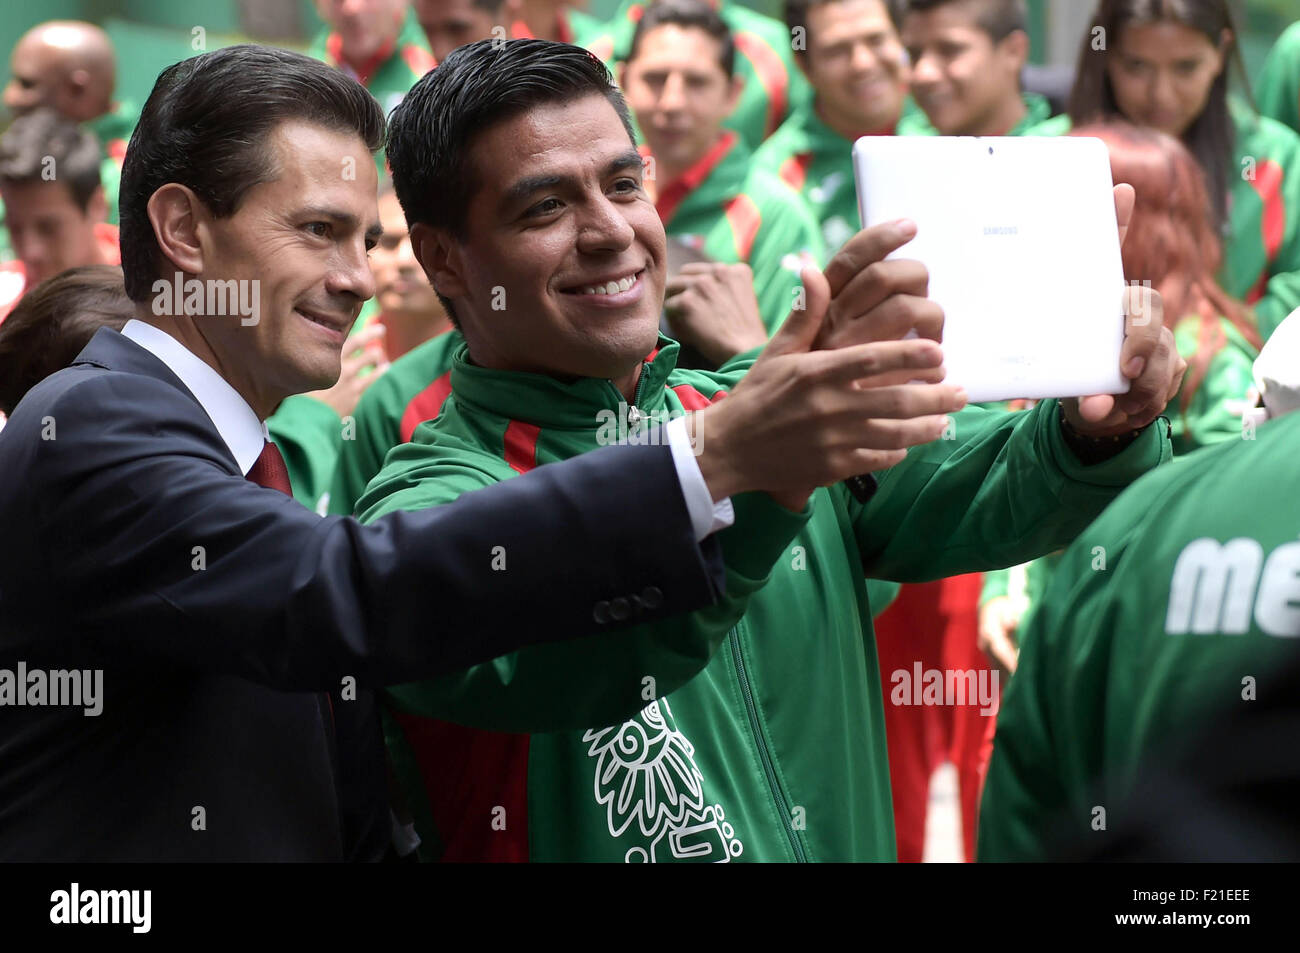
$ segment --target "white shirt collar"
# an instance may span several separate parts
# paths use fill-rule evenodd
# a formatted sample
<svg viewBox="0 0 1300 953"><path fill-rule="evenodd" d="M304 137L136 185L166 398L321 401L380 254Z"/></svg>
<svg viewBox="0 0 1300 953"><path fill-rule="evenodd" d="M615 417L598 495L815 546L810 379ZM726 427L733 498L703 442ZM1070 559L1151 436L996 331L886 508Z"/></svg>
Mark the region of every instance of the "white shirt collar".
<svg viewBox="0 0 1300 953"><path fill-rule="evenodd" d="M131 319L124 326L121 333L155 355L177 376L203 407L245 476L249 472L260 455L269 436L266 426L236 390L214 369L169 334L141 320Z"/></svg>

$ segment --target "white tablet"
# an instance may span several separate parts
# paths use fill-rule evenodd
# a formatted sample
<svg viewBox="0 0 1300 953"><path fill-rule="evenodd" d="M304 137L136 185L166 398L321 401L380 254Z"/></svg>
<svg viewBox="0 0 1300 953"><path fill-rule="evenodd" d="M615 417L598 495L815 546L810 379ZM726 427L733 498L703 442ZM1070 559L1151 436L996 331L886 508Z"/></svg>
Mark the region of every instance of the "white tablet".
<svg viewBox="0 0 1300 953"><path fill-rule="evenodd" d="M1130 386L1119 370L1124 330L1124 283L1107 148L1093 138L863 137L854 144L853 157L863 227L905 217L917 222L918 236L889 257L919 260L930 270L929 294L945 311L944 348L947 381L965 387L972 402L1122 393Z"/></svg>

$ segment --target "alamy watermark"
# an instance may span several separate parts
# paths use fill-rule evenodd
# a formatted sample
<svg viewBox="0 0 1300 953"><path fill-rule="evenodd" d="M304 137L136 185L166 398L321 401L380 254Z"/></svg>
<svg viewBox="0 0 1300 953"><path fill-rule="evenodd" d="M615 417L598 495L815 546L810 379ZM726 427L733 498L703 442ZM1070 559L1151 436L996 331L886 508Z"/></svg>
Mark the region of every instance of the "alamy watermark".
<svg viewBox="0 0 1300 953"><path fill-rule="evenodd" d="M28 668L25 661L19 661L14 670L0 668L0 707L35 707L39 706L60 707L82 707L84 716L95 717L103 712L103 669L42 670Z"/></svg>
<svg viewBox="0 0 1300 953"><path fill-rule="evenodd" d="M256 279L185 279L182 272L176 271L172 280L161 278L153 283L152 312L156 315L193 315L212 316L239 315L241 326L254 326L260 322L260 281Z"/></svg>

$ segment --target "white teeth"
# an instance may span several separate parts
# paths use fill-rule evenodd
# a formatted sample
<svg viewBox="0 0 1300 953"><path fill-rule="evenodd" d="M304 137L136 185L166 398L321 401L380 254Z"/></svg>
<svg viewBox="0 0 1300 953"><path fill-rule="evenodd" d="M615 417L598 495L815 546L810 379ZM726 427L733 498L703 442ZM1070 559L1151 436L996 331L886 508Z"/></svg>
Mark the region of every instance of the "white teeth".
<svg viewBox="0 0 1300 953"><path fill-rule="evenodd" d="M586 295L613 295L630 289L636 283L636 276L632 275L621 279L594 286L584 286L580 289L580 293Z"/></svg>

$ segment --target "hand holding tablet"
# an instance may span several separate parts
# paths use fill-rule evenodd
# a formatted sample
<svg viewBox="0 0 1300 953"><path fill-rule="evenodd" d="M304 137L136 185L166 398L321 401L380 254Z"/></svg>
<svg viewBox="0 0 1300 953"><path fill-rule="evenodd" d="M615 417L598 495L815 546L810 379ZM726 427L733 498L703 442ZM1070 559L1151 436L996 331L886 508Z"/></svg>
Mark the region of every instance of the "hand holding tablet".
<svg viewBox="0 0 1300 953"><path fill-rule="evenodd" d="M1061 397L1068 422L1082 435L1105 436L1143 427L1157 416L1177 390L1185 368L1162 321L1158 294L1146 286L1125 287L1118 249L1133 209L1133 191L1126 184L1112 188L1106 151L1100 141L1080 139L902 139L887 137L859 140L854 153L865 229L843 247L825 271L834 297L822 346L914 336L943 340L948 383L964 386L974 401L1018 397Z"/></svg>

